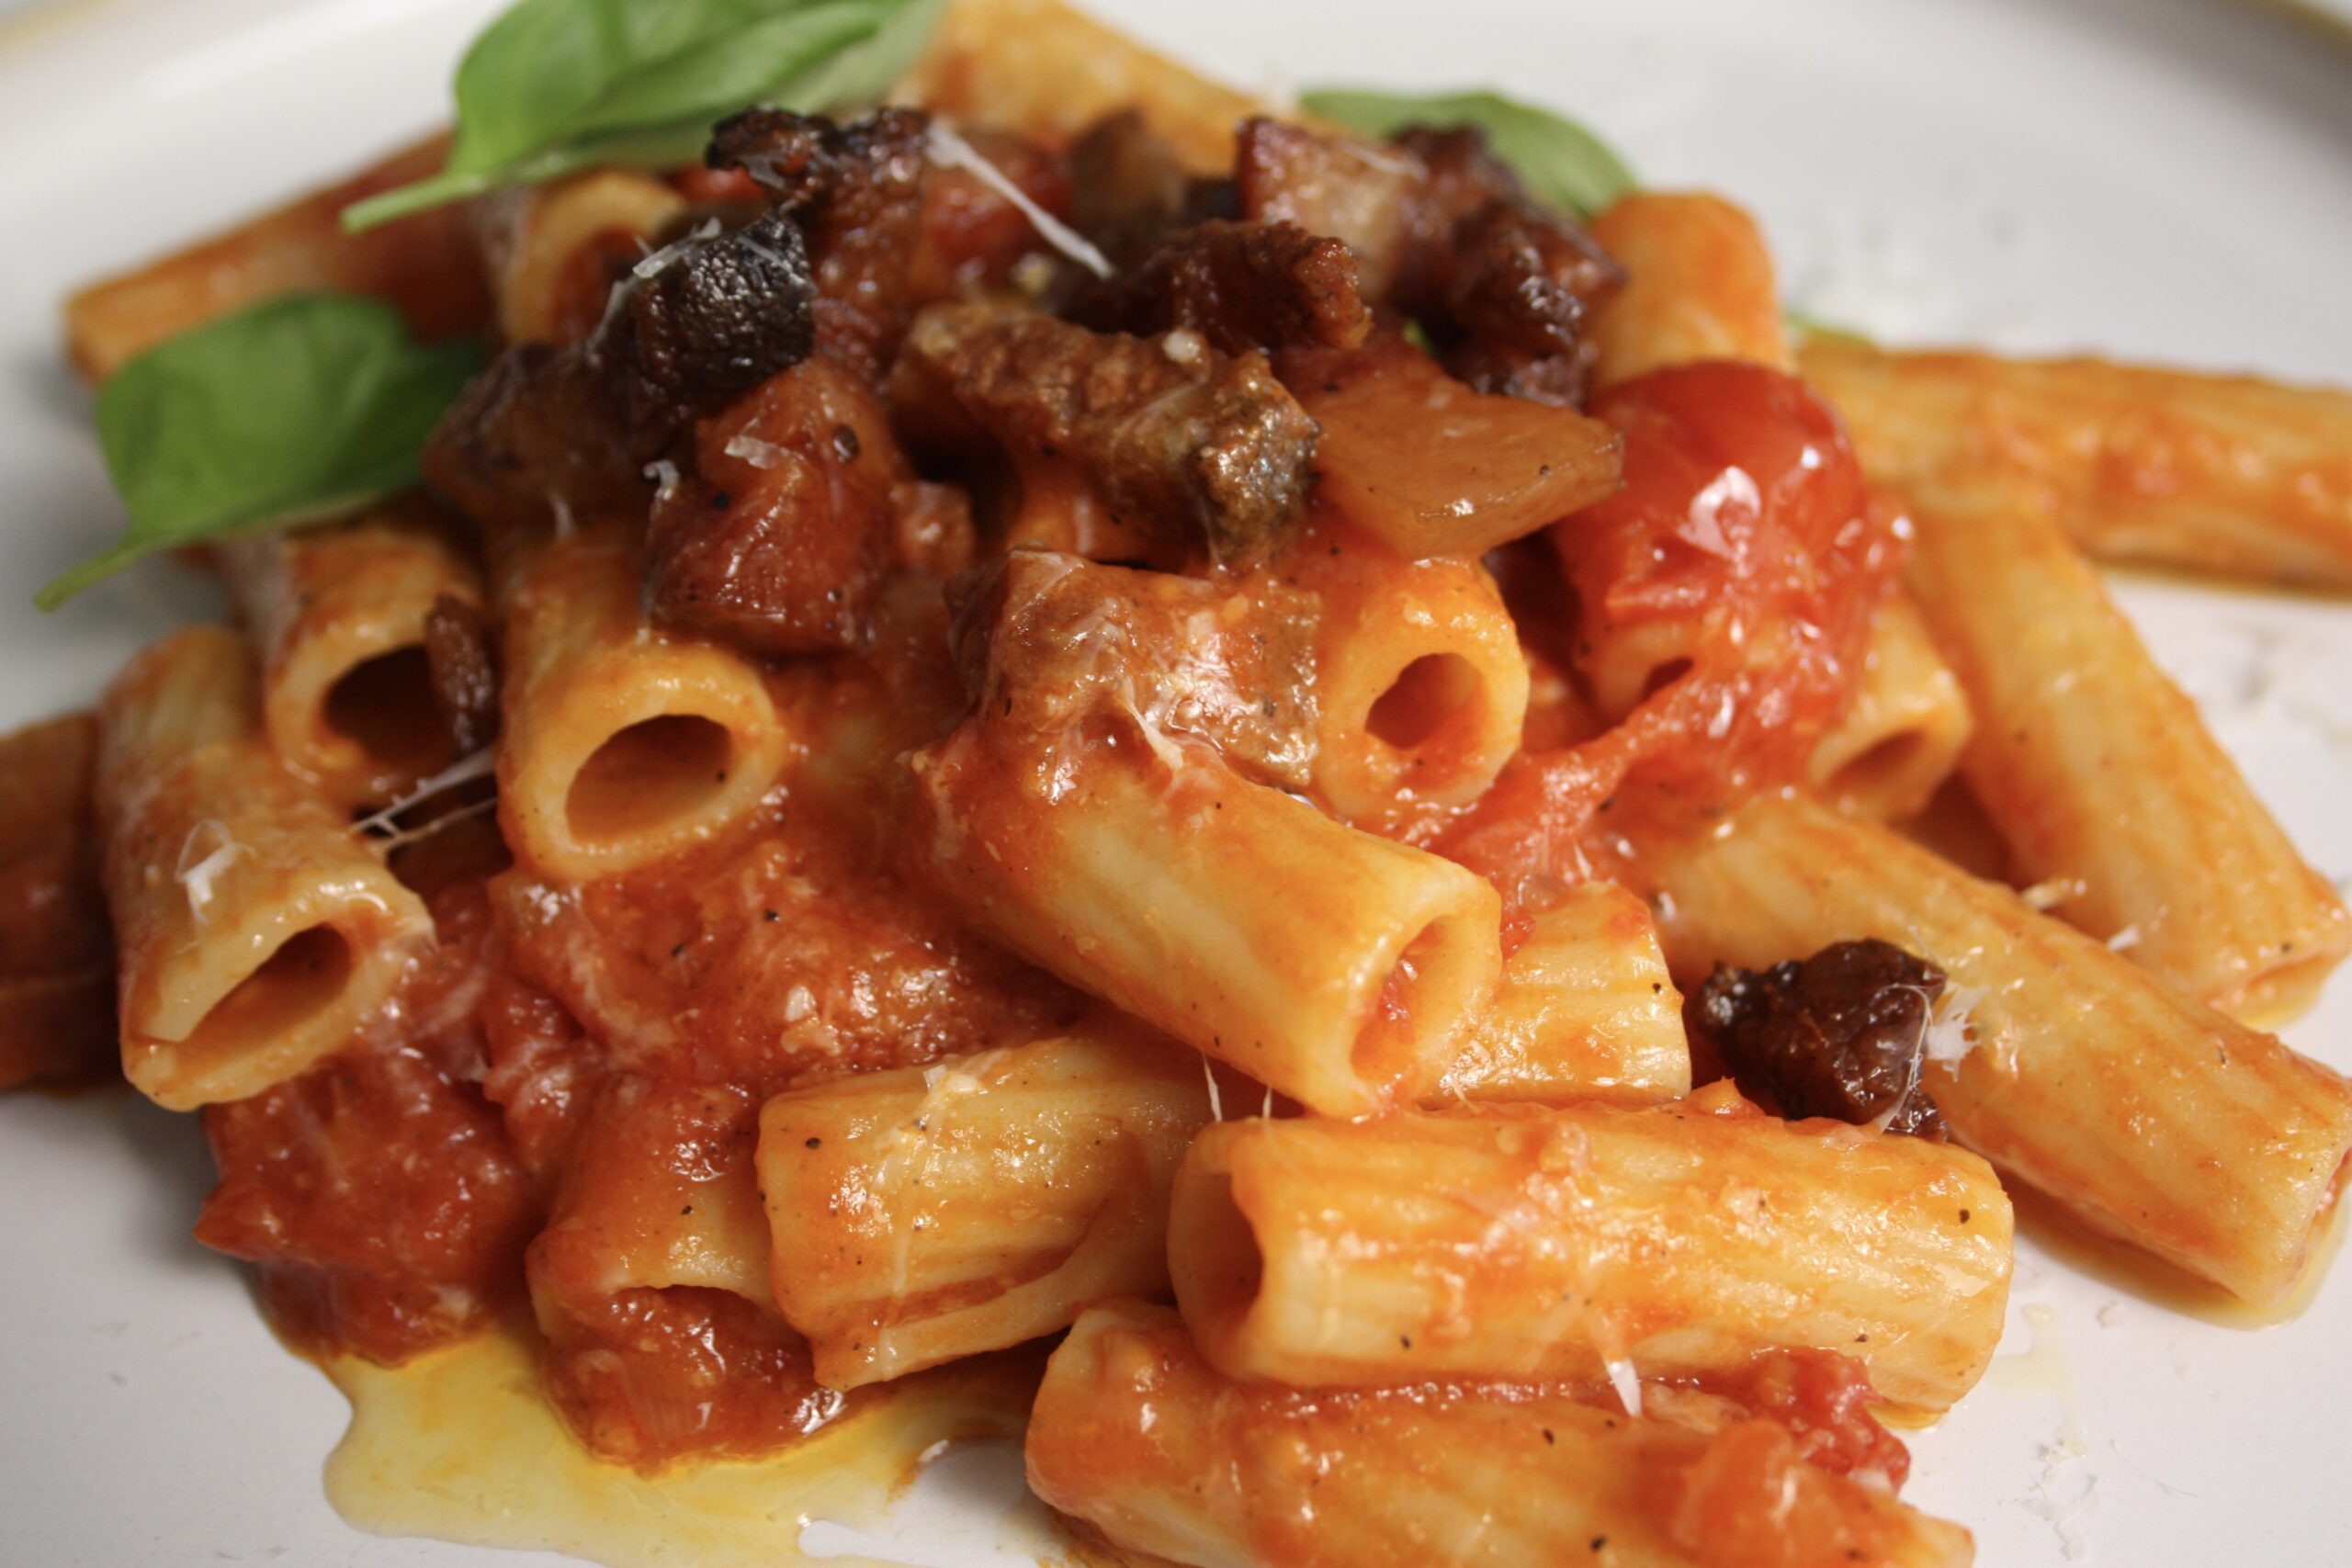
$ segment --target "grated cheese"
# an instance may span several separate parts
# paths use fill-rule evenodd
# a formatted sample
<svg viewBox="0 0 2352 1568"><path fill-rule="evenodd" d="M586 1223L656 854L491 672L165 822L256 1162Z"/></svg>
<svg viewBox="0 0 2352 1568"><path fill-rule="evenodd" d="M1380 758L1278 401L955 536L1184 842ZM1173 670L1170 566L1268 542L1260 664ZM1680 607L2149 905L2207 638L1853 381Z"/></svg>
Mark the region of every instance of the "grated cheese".
<svg viewBox="0 0 2352 1568"><path fill-rule="evenodd" d="M787 448L740 431L729 439L723 449L725 455L744 461L762 470L772 470L781 466L788 455Z"/></svg>
<svg viewBox="0 0 2352 1568"><path fill-rule="evenodd" d="M460 758L439 772L419 782L413 790L354 824L355 832L396 831L396 818L413 807L450 788L494 773L496 758L492 749L485 747Z"/></svg>
<svg viewBox="0 0 2352 1568"><path fill-rule="evenodd" d="M1634 1366L1629 1358L1616 1357L1608 1359L1605 1364L1611 1382L1628 1416L1638 1418L1643 1414L1643 1398L1641 1386Z"/></svg>
<svg viewBox="0 0 2352 1568"><path fill-rule="evenodd" d="M207 922L207 909L217 895L216 881L239 859L252 852L247 846L234 840L224 824L214 818L204 818L191 828L183 843L175 874L175 879L185 891L192 916L199 926ZM198 840L209 829L220 840L214 848L191 863L190 857Z"/></svg>
<svg viewBox="0 0 2352 1568"><path fill-rule="evenodd" d="M935 118L930 124L927 136L929 157L939 166L967 170L1023 213L1042 239L1063 255L1104 281L1114 276L1114 267L1099 249L1032 200L1018 186L944 122Z"/></svg>
<svg viewBox="0 0 2352 1568"><path fill-rule="evenodd" d="M1923 1026L1922 1058L1954 1066L1982 1044L1972 1014L1989 993L1984 987L1955 986L1945 990Z"/></svg>
<svg viewBox="0 0 2352 1568"><path fill-rule="evenodd" d="M2079 877L2055 876L2020 890L2019 897L2038 912L2045 913L2064 903L2082 897L2088 892L2087 884Z"/></svg>

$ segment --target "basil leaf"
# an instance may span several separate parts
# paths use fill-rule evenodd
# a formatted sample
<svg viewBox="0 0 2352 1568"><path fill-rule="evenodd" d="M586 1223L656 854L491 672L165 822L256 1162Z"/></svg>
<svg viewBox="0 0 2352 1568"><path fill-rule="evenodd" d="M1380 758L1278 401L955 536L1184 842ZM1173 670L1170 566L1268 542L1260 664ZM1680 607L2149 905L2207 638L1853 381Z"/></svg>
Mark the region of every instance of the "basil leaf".
<svg viewBox="0 0 2352 1568"><path fill-rule="evenodd" d="M456 133L442 174L355 204L343 216L352 232L415 211L511 184L537 183L597 164L671 167L698 160L715 121L756 102L811 111L875 100L913 63L946 0L519 0L476 39L460 64L455 80Z"/></svg>
<svg viewBox="0 0 2352 1568"><path fill-rule="evenodd" d="M479 365L479 352L469 343L418 345L396 309L378 299L323 293L279 297L166 340L124 365L99 389L95 419L107 468L130 514L127 536L111 549L64 572L40 590L34 603L49 611L92 583L149 553L262 525L322 521L415 483L424 443Z"/></svg>
<svg viewBox="0 0 2352 1568"><path fill-rule="evenodd" d="M1512 166L1535 197L1582 217L1589 217L1638 183L1628 165L1613 149L1590 130L1555 112L1486 90L1419 96L1344 86L1325 86L1300 94L1301 107L1365 135L1386 138L1417 124L1441 129L1468 126L1483 130L1492 150Z"/></svg>
<svg viewBox="0 0 2352 1568"><path fill-rule="evenodd" d="M1784 306L1782 312L1784 326L1792 334L1802 337L1818 337L1841 341L1863 347L1876 347L1875 342L1866 334L1851 327L1831 322L1792 306Z"/></svg>

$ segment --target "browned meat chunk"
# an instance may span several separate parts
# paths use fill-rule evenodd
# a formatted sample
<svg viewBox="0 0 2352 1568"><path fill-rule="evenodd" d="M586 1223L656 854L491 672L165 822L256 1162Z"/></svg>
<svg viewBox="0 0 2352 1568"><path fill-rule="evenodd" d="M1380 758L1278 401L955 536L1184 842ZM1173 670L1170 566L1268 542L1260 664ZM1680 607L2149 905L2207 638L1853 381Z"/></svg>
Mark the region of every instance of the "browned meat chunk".
<svg viewBox="0 0 2352 1568"><path fill-rule="evenodd" d="M1150 130L1141 113L1129 109L1098 120L1070 149L1071 219L1074 226L1114 259L1122 261L1141 254L1183 220L1193 188L1193 179L1176 149Z"/></svg>
<svg viewBox="0 0 2352 1568"><path fill-rule="evenodd" d="M590 356L617 376L634 456L650 459L694 420L715 414L734 399L810 354L817 339L816 288L800 228L788 217L773 211L741 230L689 243L664 265L659 256L639 266L621 307L589 342Z"/></svg>
<svg viewBox="0 0 2352 1568"><path fill-rule="evenodd" d="M1623 283L1623 274L1580 228L1529 198L1514 173L1488 152L1482 134L1471 130L1414 130L1396 138L1396 148L1426 172L1426 181L1408 210L1408 231L1401 248L1397 304L1428 324L1450 369L1483 389L1511 392L1555 401L1580 401L1590 358L1583 330L1589 310Z"/></svg>
<svg viewBox="0 0 2352 1568"><path fill-rule="evenodd" d="M1067 162L1070 186L1070 223L1117 264L1130 265L1181 228L1197 222L1235 220L1238 210L1233 180L1194 176L1182 152L1150 128L1141 113L1130 110L1110 114L1092 125L1069 150Z"/></svg>
<svg viewBox="0 0 2352 1568"><path fill-rule="evenodd" d="M1426 174L1411 161L1378 145L1265 118L1244 121L1238 137L1235 178L1238 213L1244 219L1291 221L1313 233L1338 238L1354 253L1365 295L1380 303L1391 300L1420 210L1426 207Z"/></svg>
<svg viewBox="0 0 2352 1568"><path fill-rule="evenodd" d="M853 648L863 637L872 598L891 561L898 518L893 496L913 477L891 435L885 410L856 378L821 355L769 380L697 432L695 474L665 491L653 509L648 536L646 580L650 612L657 622L720 637L752 651L775 656Z"/></svg>
<svg viewBox="0 0 2352 1568"><path fill-rule="evenodd" d="M1148 333L1191 327L1219 351L1230 354L1295 345L1352 347L1363 342L1373 320L1359 288L1354 258L1337 239L1313 235L1293 223L1211 220L1175 232L1114 278L1078 291L1067 313L1097 330Z"/></svg>
<svg viewBox="0 0 2352 1568"><path fill-rule="evenodd" d="M1002 286L1020 259L1045 247L1027 215L1001 191L965 168L937 166L929 156L929 118L915 110L886 108L847 124L775 109L748 110L718 126L708 157L713 166L741 169L806 231L819 292L816 311L818 341L826 354L876 384L887 370L914 312L923 305L978 286ZM1010 135L974 131L970 149L1042 209L1061 217L1069 211L1070 190L1064 163L1039 146Z"/></svg>
<svg viewBox="0 0 2352 1568"><path fill-rule="evenodd" d="M1312 643L1315 610L1311 595L1259 579L1237 592L1189 576L1100 565L1063 553L1023 548L985 564L951 585L956 646L967 693L982 721L1046 737L1081 736L1089 720L1111 711L1159 736L1187 736L1211 743L1243 773L1286 789L1305 790L1316 748Z"/></svg>
<svg viewBox="0 0 2352 1568"><path fill-rule="evenodd" d="M640 468L690 425L808 354L814 339L814 290L803 242L790 217L774 211L738 231L684 243L650 257L626 280L599 329L576 345L518 344L504 351L472 383L435 433L423 459L427 482L468 515L494 531L610 513L641 513L650 491Z"/></svg>
<svg viewBox="0 0 2352 1568"><path fill-rule="evenodd" d="M492 540L570 518L641 512L650 489L628 454L620 413L602 375L580 349L526 343L502 351L469 385L433 433L421 460L427 486L464 515L490 531Z"/></svg>
<svg viewBox="0 0 2352 1568"><path fill-rule="evenodd" d="M1576 224L1537 204L1475 130L1409 130L1385 148L1263 119L1244 124L1237 161L1237 185L1243 217L1280 219L1344 240L1354 253L1368 297L1420 321L1450 371L1478 389L1570 405L1580 402L1590 360L1584 330L1589 311L1623 281L1621 271Z"/></svg>
<svg viewBox="0 0 2352 1568"><path fill-rule="evenodd" d="M887 107L848 124L774 108L753 108L718 125L707 158L712 168L741 168L806 232L815 270L817 336L823 352L874 381L886 369L911 308L910 264L922 236L928 117L912 110Z"/></svg>
<svg viewBox="0 0 2352 1568"><path fill-rule="evenodd" d="M1919 1080L1929 1019L1947 980L1939 967L1881 941L1837 943L1801 962L1784 963L1762 973L1720 966L1685 1004L1687 1027L1709 1039L1742 1089L1768 1096L1789 1117L1826 1116L1859 1124L1879 1122L1891 1132L1942 1136L1941 1115Z"/></svg>
<svg viewBox="0 0 2352 1568"><path fill-rule="evenodd" d="M916 320L894 379L893 399L916 406L945 399L1004 447L1026 477L1043 465L1062 464L1104 508L1170 547L1161 554L1229 568L1244 568L1269 554L1287 534L1303 507L1317 434L1316 426L1259 355L1227 355L1211 349L1194 333L1150 339L1102 334L1037 313L983 305L935 306Z"/></svg>
<svg viewBox="0 0 2352 1568"><path fill-rule="evenodd" d="M924 186L921 241L908 265L915 302L926 303L975 288L1002 288L1012 276L1018 263L1046 249L1030 216L998 188L967 167L941 168L934 164ZM965 134L973 150L1041 210L1066 220L1074 197L1068 162L1038 144L1014 135L975 128Z"/></svg>
<svg viewBox="0 0 2352 1568"><path fill-rule="evenodd" d="M221 1179L205 1204L194 1234L206 1245L261 1265L263 1295L280 1330L314 1349L350 1349L379 1362L395 1362L491 1321L515 1288L522 1248L539 1223L533 1190L507 1144L495 1111L464 1076L465 1064L437 1047L363 1051L343 1055L252 1099L207 1107L204 1122Z"/></svg>
<svg viewBox="0 0 2352 1568"><path fill-rule="evenodd" d="M498 688L492 626L477 604L443 593L429 610L424 626L424 646L434 696L457 755L467 756L488 745L498 732Z"/></svg>

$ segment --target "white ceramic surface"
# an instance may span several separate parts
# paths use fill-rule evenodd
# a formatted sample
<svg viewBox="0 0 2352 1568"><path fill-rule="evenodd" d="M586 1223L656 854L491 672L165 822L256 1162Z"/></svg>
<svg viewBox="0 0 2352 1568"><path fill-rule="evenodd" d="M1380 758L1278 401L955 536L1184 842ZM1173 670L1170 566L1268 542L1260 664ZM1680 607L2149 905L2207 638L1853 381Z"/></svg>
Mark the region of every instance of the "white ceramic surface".
<svg viewBox="0 0 2352 1568"><path fill-rule="evenodd" d="M1492 83L1573 108L1608 131L1654 183L1709 183L1754 205L1771 228L1795 301L1818 315L1902 340L1973 338L2015 348L2083 347L2352 383L2352 58L2321 28L2265 7L2168 0L1662 0L1615 8L1592 0L1100 0L1102 9L1241 82ZM72 280L138 257L341 168L435 119L449 66L488 0L69 0L0 25L0 727L85 702L133 647L208 597L168 564L131 572L47 620L28 609L30 589L116 527L79 391L58 368L52 304ZM0 1104L0 1563L106 1568L230 1562L451 1567L558 1561L356 1535L321 1500L318 1465L342 1427L341 1399L261 1329L237 1270L187 1238L209 1172L192 1123L116 1097ZM2027 1349L2026 1306L2049 1307L2090 1451L2068 1463L2052 1454L2063 1402L2030 1379L1996 1378L1934 1431L1916 1437L1915 1501L1973 1527L1987 1566L2228 1564L2331 1568L2352 1562L2341 1418L2352 1400L2352 1279L2338 1279L2300 1323L2256 1335L2214 1327L2082 1276L2022 1245L2007 1352ZM2352 864L2352 607L2128 583L2124 599L2313 859L2342 882ZM1015 1469L1001 1451L957 1462L922 1492L897 1535L905 1560L951 1568L1033 1562L1038 1540L1001 1521ZM2352 979L2290 1036L2323 1059L2352 1068Z"/></svg>

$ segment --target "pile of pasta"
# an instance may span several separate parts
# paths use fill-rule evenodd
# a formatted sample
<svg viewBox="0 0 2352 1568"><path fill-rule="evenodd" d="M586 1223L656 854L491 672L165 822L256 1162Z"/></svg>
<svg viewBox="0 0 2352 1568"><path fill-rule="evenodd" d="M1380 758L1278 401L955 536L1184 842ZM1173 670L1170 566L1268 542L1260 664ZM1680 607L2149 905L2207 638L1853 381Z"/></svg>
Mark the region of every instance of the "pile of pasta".
<svg viewBox="0 0 2352 1568"><path fill-rule="evenodd" d="M99 378L150 342L268 293L328 285L392 299L424 334L484 333L504 352L426 457L431 487L345 521L209 549L238 622L175 631L134 660L98 707L0 745L10 885L50 890L6 942L0 1059L17 1081L106 1052L157 1103L202 1113L221 1170L198 1234L258 1266L274 1320L300 1345L395 1362L528 1311L549 1399L597 1453L642 1469L775 1450L959 1359L1051 1343L1026 1436L1034 1489L1116 1548L1194 1565L1966 1563L1970 1538L1898 1500L1906 1457L1871 1407L1944 1411L1981 1377L2004 1327L2016 1184L2223 1292L2266 1303L2294 1287L2352 1148L2352 1088L2267 1034L2352 947L2352 925L2108 599L2087 557L2352 588L2352 399L2235 379L1789 338L1756 225L1713 196L1637 191L1581 229L1531 204L1458 136L1378 144L1265 111L1044 0L967 0L907 91L995 174L928 173L922 244L956 249L922 299L873 308L870 282L922 269L808 211L816 350L626 459L621 500L564 488L610 454L588 427L514 457L501 420L609 320L616 276L732 203L731 231L767 195L740 171L597 172L343 236L334 213L435 156L430 148L75 299L76 361ZM1936 978L1874 990L1904 1080L1875 1114L1808 1115L1686 1021L1686 999L1853 942L1886 943ZM1164 264L1118 228L1141 187L1218 193L1219 213L1162 221L1298 233L1294 250ZM1572 336L1534 344L1486 288L1511 267L1586 298ZM1012 185L1112 267L1096 290L1001 187ZM721 571L695 575L714 517L756 525ZM847 164L884 124L813 134ZM756 626L730 599L742 571L769 572Z"/></svg>

